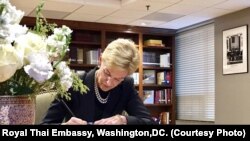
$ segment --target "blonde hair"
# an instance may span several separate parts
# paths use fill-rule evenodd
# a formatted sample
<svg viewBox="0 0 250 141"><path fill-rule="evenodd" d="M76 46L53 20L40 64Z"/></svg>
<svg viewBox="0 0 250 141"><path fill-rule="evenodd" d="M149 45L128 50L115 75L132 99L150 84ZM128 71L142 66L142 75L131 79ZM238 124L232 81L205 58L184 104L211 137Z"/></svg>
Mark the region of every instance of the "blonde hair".
<svg viewBox="0 0 250 141"><path fill-rule="evenodd" d="M138 67L139 63L139 59L140 59L138 50L134 42L128 39L127 39L120 38L113 41L107 46L102 55L102 60L105 64L106 65L110 67L116 67L120 69L128 71L128 73L129 75L136 71Z"/></svg>

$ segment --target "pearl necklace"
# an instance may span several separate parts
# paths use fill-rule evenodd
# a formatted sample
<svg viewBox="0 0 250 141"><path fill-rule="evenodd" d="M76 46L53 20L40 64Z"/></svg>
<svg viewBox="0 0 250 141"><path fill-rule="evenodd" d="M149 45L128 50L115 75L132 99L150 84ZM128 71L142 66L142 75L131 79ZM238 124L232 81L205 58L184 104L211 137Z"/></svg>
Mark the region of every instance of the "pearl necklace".
<svg viewBox="0 0 250 141"><path fill-rule="evenodd" d="M109 93L108 96L106 98L102 98L100 95L97 85L96 78L97 80L96 74L98 73L95 73L95 81L94 86L95 94L99 102L103 104L106 104L108 100L109 96Z"/></svg>

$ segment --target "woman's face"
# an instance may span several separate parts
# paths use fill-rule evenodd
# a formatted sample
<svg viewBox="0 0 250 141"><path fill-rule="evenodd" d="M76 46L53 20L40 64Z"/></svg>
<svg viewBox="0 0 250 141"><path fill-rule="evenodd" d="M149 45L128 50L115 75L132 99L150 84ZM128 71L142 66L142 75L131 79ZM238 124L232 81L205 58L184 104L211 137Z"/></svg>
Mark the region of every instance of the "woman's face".
<svg viewBox="0 0 250 141"><path fill-rule="evenodd" d="M106 67L103 62L100 68L97 72L97 83L99 84L97 84L100 89L104 91L108 91L112 89L121 83L128 74L128 72L127 71L112 67Z"/></svg>

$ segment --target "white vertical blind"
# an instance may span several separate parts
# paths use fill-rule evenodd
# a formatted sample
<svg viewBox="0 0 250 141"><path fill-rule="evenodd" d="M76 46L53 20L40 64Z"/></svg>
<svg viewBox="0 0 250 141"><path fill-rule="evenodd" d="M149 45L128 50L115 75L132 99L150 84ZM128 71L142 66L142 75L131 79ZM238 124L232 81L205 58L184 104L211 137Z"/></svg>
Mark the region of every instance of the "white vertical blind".
<svg viewBox="0 0 250 141"><path fill-rule="evenodd" d="M210 121L214 121L215 105L215 71L214 64L215 66L214 49L214 24L210 24L204 26L193 29L177 34L176 41L176 49L175 53L176 59L176 85L177 107L177 119L188 120Z"/></svg>

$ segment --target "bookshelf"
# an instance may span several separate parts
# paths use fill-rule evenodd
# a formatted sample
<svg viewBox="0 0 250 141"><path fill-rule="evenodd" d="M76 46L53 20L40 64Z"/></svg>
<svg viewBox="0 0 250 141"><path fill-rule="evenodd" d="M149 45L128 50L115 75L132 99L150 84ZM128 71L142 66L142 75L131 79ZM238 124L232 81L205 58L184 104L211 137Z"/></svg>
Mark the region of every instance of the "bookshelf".
<svg viewBox="0 0 250 141"><path fill-rule="evenodd" d="M169 124L175 124L176 105L175 102L174 60L174 54L175 30L154 28L144 27L139 27L123 25L108 24L100 23L83 22L64 20L48 19L47 18L48 22L53 22L60 26L61 25L66 25L70 27L73 31L72 36L72 40L70 46L70 51L68 55L71 60L70 68L82 71L88 71L96 66L98 62L89 62L86 57L88 52L93 52L97 51L97 57L101 52L107 45L109 43L115 39L119 38L128 38L134 41L137 45L139 51L141 55L141 61L138 68L137 72L139 76L138 84L135 84L135 87L138 91L139 95L143 100L144 96L143 91L147 90L153 92L154 97L155 99L156 91L162 91L166 90L171 91L171 98L170 102L155 103L155 101L151 104L145 104L148 109L150 110L152 117L160 117L161 113L165 112L169 113ZM171 72L171 85L161 85L157 84L157 72ZM144 71L151 71L155 73L155 83L151 84L143 84L143 77ZM170 54L170 60L169 58L170 67L161 67L157 64L160 64L159 59L160 55L168 53ZM144 65L143 59L145 60L143 55L148 53L155 54L156 59L155 60L156 65ZM35 19L30 17L24 17L20 23L25 24L28 26L33 26L35 23ZM162 44L152 45L153 44L148 45L144 44L149 40L149 44L153 40L160 40ZM95 53L90 53L93 57Z"/></svg>
<svg viewBox="0 0 250 141"><path fill-rule="evenodd" d="M168 113L167 123L162 121L163 124L175 124L175 102L174 79L174 37L173 35L167 36L169 35L149 34L143 34L143 44L142 48L143 56L143 64L142 62L143 73L146 72L151 71L155 73L155 84L143 84L143 90L150 91L154 90L154 100L153 104L146 104L146 107L150 110L153 117L158 117L165 114L164 119Z"/></svg>

